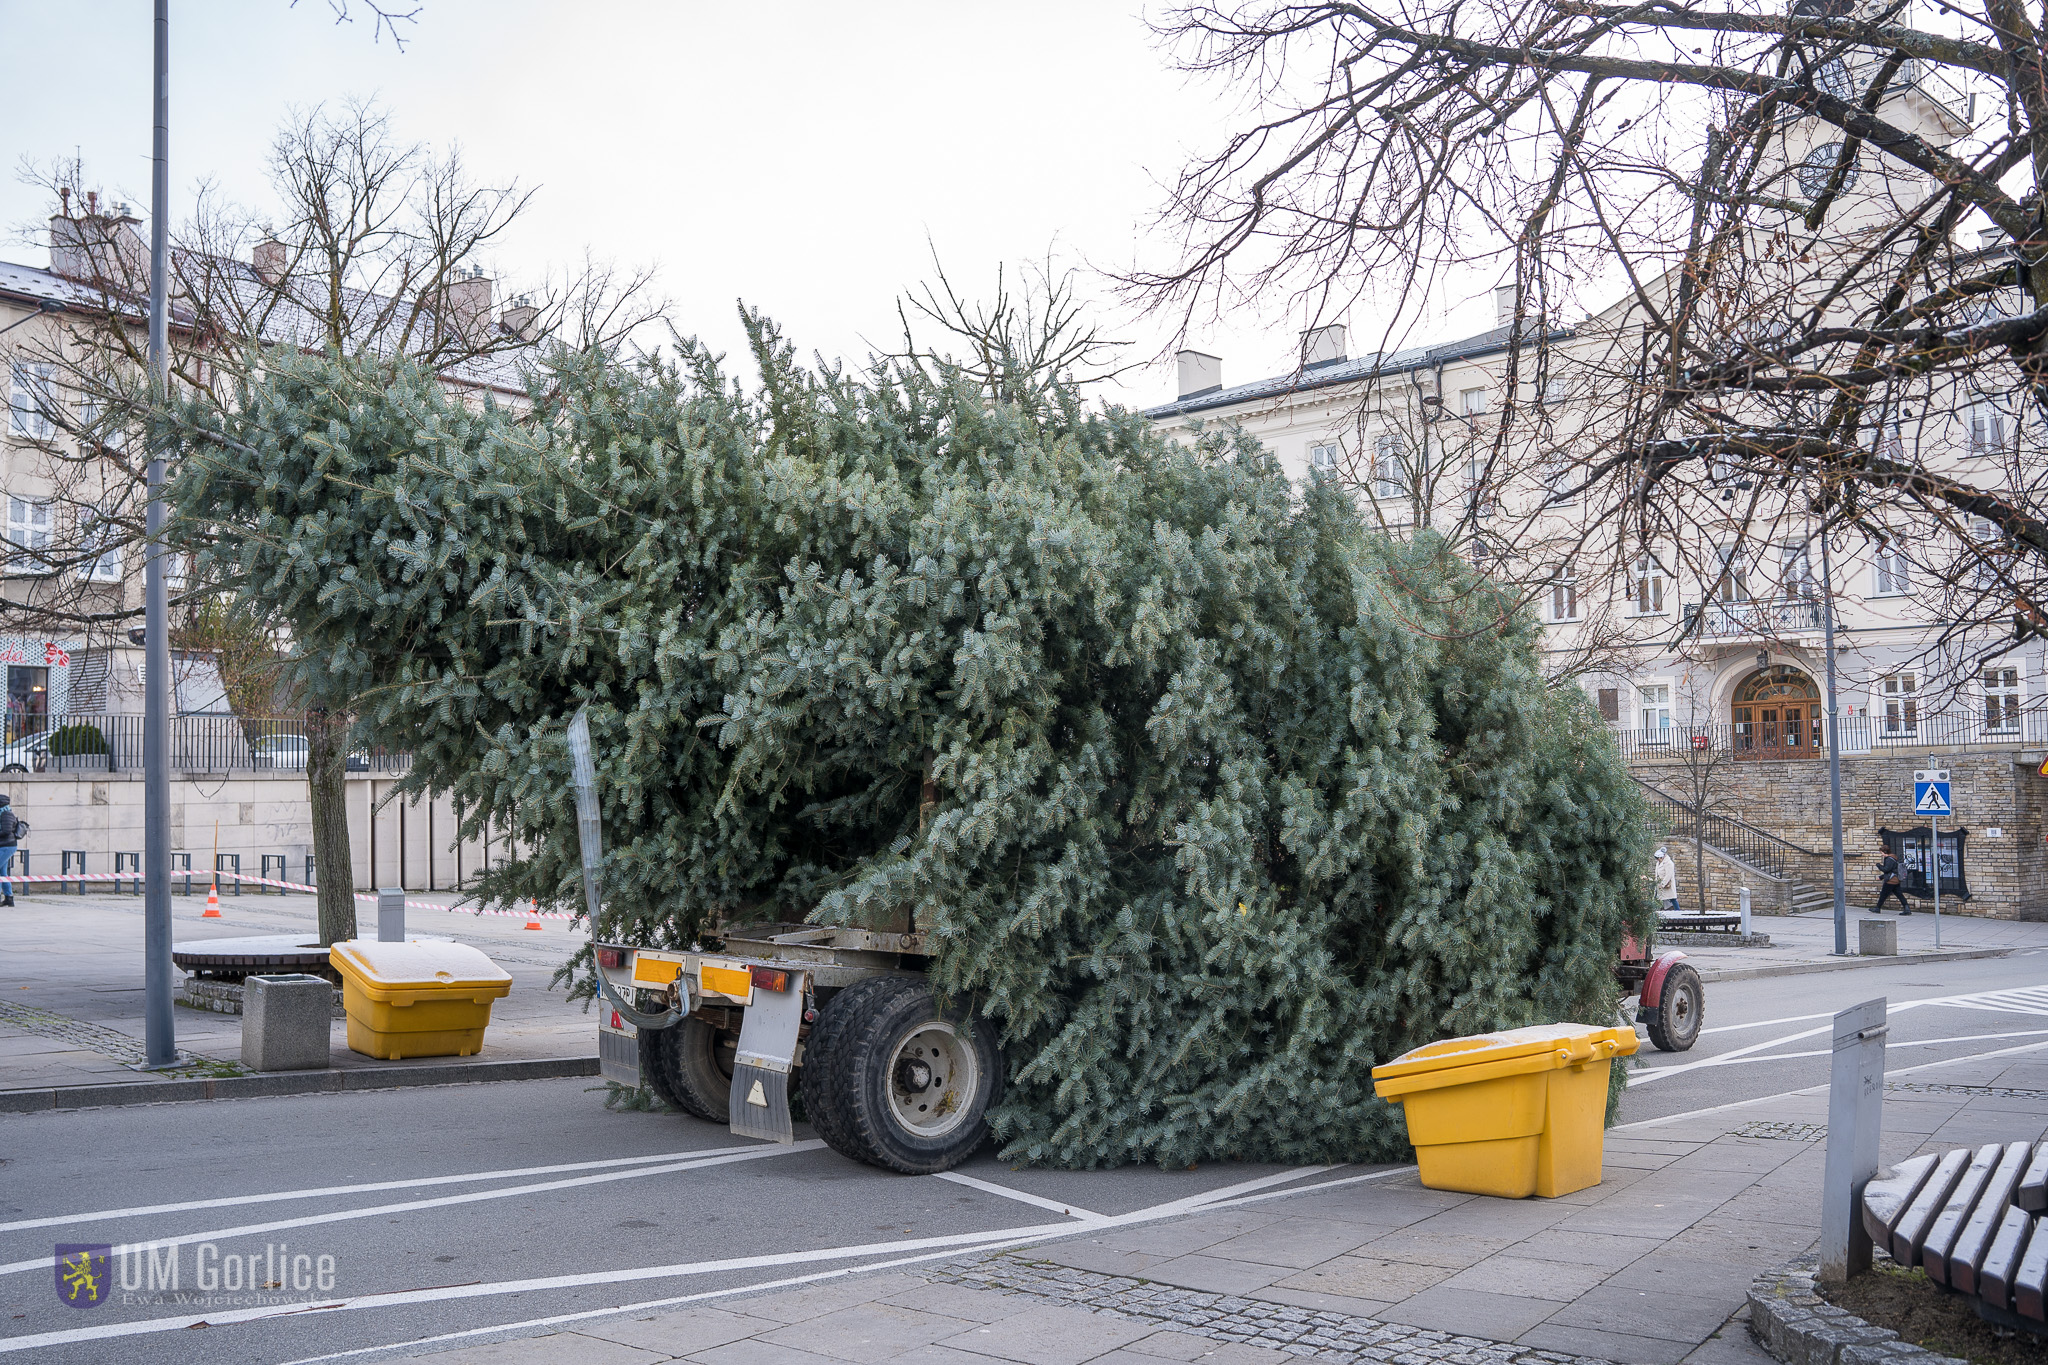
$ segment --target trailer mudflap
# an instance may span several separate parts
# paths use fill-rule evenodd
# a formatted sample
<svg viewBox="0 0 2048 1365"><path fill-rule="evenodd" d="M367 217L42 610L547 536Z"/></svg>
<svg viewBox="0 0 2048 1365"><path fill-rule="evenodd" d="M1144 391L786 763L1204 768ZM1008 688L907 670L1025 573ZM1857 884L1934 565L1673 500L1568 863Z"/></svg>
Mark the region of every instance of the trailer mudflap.
<svg viewBox="0 0 2048 1365"><path fill-rule="evenodd" d="M642 1085L638 1028L622 1019L618 1012L600 999L601 1016L598 1038L598 1053L601 1077L637 1091Z"/></svg>
<svg viewBox="0 0 2048 1365"><path fill-rule="evenodd" d="M807 974L791 970L784 990L770 990L756 980L751 1003L745 1010L735 1057L729 1100L730 1129L733 1134L793 1145L795 1139L789 1105L788 1087L803 1017Z"/></svg>

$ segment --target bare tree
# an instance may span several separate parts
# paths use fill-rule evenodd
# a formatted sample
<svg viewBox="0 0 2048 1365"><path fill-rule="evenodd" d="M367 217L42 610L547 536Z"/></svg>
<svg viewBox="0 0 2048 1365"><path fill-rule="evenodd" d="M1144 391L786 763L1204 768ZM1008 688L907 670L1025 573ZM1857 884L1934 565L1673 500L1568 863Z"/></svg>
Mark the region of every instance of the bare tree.
<svg viewBox="0 0 2048 1365"><path fill-rule="evenodd" d="M2048 161L2048 85L2036 21L2004 0L1910 12L1902 1L1798 0L1787 10L1670 1L1519 0L1259 3L1177 9L1161 25L1187 67L1251 92L1252 111L1221 147L1180 174L1163 213L1180 246L1173 260L1125 280L1132 292L1185 327L1232 301L1256 296L1316 319L1375 309L1394 333L1446 301L1512 289L1502 402L1493 417L1487 482L1505 489L1546 465L1545 488L1577 508L1572 518L1528 515L1498 541L1518 574L1535 577L1571 537L1606 575L1650 554L1716 588L1671 646L1737 605L1738 575L1777 576L1776 547L1832 533L1842 547L1901 556L1957 679L2048 631L2048 424L2048 238L2038 180Z"/></svg>
<svg viewBox="0 0 2048 1365"><path fill-rule="evenodd" d="M384 112L365 101L295 113L273 141L268 169L275 202L261 210L233 204L210 188L201 189L192 220L174 234L171 282L173 399L231 403L239 385L277 347L409 360L475 401L521 404L540 355L554 346L612 348L665 312L648 271L621 271L590 257L572 271L537 281L499 309L485 260L532 200L527 189L478 182L457 154L398 141ZM75 165L39 176L63 208L52 220L52 254L76 290L61 327L34 357L50 386L43 454L65 505L42 544L7 546L10 569L32 558L46 588L0 611L46 623L107 627L139 617L143 606L136 576L143 541L145 425L174 420L174 409L152 413L145 387L147 270L135 219L79 189ZM348 738L355 718L349 700L308 696L306 726L323 942L353 933L354 911L344 791ZM173 594L195 632L210 618L208 603L236 592L233 579L177 576ZM240 635L289 638L289 622L237 623ZM181 557L204 548L204 537L179 547ZM112 590L98 583L111 561Z"/></svg>

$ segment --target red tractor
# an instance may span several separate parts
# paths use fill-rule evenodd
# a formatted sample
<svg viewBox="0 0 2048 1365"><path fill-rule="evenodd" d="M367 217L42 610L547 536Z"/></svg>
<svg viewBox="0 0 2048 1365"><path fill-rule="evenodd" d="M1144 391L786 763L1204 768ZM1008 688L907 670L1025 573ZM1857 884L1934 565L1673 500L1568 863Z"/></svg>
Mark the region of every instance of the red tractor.
<svg viewBox="0 0 2048 1365"><path fill-rule="evenodd" d="M1697 969L1686 963L1684 953L1673 949L1653 956L1654 948L1625 933L1615 974L1626 996L1639 996L1636 1017L1644 1021L1651 1042L1658 1050L1680 1052L1690 1049L1700 1034L1704 1011L1703 983Z"/></svg>

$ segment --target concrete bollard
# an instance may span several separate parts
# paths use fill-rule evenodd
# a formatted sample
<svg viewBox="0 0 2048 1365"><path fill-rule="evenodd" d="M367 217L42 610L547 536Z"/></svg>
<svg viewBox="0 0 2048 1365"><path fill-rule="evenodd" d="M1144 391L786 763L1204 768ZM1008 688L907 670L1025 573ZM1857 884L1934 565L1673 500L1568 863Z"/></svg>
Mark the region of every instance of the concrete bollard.
<svg viewBox="0 0 2048 1365"><path fill-rule="evenodd" d="M1881 919L1862 919L1858 921L1859 933L1859 954L1866 956L1898 956L1898 925L1896 921Z"/></svg>
<svg viewBox="0 0 2048 1365"><path fill-rule="evenodd" d="M255 1071L279 1071L324 1068L329 1065L329 1045L333 987L325 978L307 974L250 975L246 980L242 1016L242 1063Z"/></svg>
<svg viewBox="0 0 2048 1365"><path fill-rule="evenodd" d="M405 894L403 889L381 888L377 894L378 942L405 942Z"/></svg>
<svg viewBox="0 0 2048 1365"><path fill-rule="evenodd" d="M1740 888L1739 896L1740 934L1746 938L1751 932L1751 889L1745 885Z"/></svg>

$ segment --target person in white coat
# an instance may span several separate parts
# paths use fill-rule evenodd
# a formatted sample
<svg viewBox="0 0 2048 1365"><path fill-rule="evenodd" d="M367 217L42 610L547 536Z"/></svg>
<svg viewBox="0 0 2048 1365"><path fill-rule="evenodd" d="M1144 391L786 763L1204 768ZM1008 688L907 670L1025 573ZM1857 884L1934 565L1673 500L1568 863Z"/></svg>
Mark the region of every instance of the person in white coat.
<svg viewBox="0 0 2048 1365"><path fill-rule="evenodd" d="M1676 885L1676 874L1675 865L1668 855L1667 849L1659 846L1655 853L1656 895L1664 912L1674 914L1679 912Z"/></svg>

